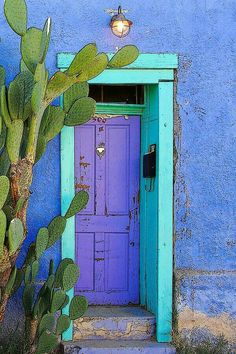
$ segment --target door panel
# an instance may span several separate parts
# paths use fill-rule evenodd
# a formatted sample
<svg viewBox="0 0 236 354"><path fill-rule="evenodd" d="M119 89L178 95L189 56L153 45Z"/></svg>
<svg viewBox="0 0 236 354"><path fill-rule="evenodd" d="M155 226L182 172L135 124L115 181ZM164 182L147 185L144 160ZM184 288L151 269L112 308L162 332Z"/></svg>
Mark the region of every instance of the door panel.
<svg viewBox="0 0 236 354"><path fill-rule="evenodd" d="M102 122L98 119L91 121L85 125L75 128L75 164L76 190L85 189L89 192L89 203L86 209L76 217L76 257L81 270L81 275L75 289L77 293L85 295L88 299L90 304L111 304L118 305L132 303L139 303L139 207L138 203L139 185L140 128L140 117L131 117L127 119L120 117L106 120Z"/></svg>

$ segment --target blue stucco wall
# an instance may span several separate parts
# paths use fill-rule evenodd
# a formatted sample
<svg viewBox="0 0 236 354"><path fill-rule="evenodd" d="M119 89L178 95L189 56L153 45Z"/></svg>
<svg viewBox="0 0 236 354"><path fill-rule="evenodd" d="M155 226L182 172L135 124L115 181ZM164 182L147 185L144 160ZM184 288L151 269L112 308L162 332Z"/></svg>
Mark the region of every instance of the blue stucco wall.
<svg viewBox="0 0 236 354"><path fill-rule="evenodd" d="M230 320L236 317L233 301L236 271L235 267L236 201L236 175L235 171L236 163L235 145L236 135L235 110L236 104L236 76L235 65L236 45L235 41L236 25L236 4L234 0L188 0L176 1L172 0L146 1L123 0L122 6L130 11L128 15L135 24L129 36L121 40L111 35L108 25L110 17L103 10L107 8L116 8L120 4L115 0L105 1L41 0L28 0L30 25L42 26L45 18L50 15L53 19L52 41L47 61L51 74L55 69L57 52L75 52L88 42L96 41L100 51L114 51L116 47L129 43L135 43L143 53L149 52L154 53L165 52L178 53L180 58L180 67L178 71L177 100L175 123L175 138L178 160L176 168L175 198L175 254L177 301L181 328L190 328L185 316L195 313L196 326L201 323L203 314L216 320L226 313ZM48 223L52 217L60 212L59 173L59 137L49 144L45 158L35 167L35 178L32 188L33 193L30 205L29 234L31 237L40 226ZM19 59L19 39L9 28L3 15L3 0L0 0L0 63L5 66L9 80L13 78L17 71ZM59 255L59 244L50 252Z"/></svg>

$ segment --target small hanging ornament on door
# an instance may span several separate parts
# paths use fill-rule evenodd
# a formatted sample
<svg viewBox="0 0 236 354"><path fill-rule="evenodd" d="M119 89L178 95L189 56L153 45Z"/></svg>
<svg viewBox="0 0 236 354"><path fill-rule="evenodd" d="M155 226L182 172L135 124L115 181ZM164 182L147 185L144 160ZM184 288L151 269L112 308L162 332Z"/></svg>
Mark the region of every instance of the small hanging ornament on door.
<svg viewBox="0 0 236 354"><path fill-rule="evenodd" d="M103 142L99 144L96 148L96 153L99 157L101 159L105 154L105 142L104 144Z"/></svg>

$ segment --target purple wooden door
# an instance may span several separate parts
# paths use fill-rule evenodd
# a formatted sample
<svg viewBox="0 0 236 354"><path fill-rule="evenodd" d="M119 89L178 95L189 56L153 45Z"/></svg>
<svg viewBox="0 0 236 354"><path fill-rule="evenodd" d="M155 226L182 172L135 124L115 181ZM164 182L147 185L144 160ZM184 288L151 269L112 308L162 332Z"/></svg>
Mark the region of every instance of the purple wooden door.
<svg viewBox="0 0 236 354"><path fill-rule="evenodd" d="M86 296L90 304L109 304L118 305L132 303L139 303L139 223L138 219L139 209L139 175L140 141L140 117L131 116L127 119L122 117L105 120L97 118L83 126L75 128L75 164L76 190L85 189L89 192L90 199L86 209L76 217L76 252L77 262L80 267L81 274L75 289L76 293L80 293Z"/></svg>

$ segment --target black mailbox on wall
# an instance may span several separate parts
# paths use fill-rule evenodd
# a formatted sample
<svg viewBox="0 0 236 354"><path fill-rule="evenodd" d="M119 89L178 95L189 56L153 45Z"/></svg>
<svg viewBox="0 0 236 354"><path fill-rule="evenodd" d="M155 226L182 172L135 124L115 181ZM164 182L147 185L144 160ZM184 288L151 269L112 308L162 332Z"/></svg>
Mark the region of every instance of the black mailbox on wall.
<svg viewBox="0 0 236 354"><path fill-rule="evenodd" d="M156 175L156 144L153 144L149 146L149 152L143 155L143 177L146 178L154 178Z"/></svg>

